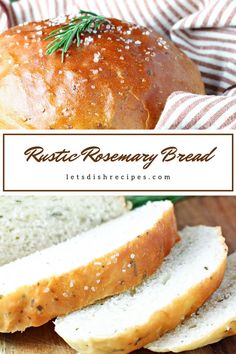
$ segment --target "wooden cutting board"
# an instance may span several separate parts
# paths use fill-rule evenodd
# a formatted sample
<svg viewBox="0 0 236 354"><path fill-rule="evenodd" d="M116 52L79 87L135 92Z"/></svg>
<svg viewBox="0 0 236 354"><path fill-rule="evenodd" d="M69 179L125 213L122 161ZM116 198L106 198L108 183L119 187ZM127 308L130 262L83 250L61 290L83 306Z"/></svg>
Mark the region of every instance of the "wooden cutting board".
<svg viewBox="0 0 236 354"><path fill-rule="evenodd" d="M216 225L221 225L229 247L230 252L236 251L236 198L232 197L194 197L180 202L176 206L176 211L179 227L181 228L187 225L193 225L202 224L215 226ZM0 335L0 354L75 354L75 351L69 348L66 343L55 334L53 330L53 324L51 323L39 328L33 328L28 330L22 334L4 335ZM188 352L188 354L236 354L236 336L224 340L216 344L197 350ZM135 354L152 354L147 350L143 349L135 352Z"/></svg>

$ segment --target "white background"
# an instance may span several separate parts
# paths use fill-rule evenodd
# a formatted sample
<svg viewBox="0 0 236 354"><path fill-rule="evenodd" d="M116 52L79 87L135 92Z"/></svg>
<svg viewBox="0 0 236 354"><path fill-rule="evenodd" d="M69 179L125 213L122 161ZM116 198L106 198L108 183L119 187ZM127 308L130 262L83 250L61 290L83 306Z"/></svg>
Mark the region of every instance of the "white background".
<svg viewBox="0 0 236 354"><path fill-rule="evenodd" d="M46 132L51 135L37 135L42 132L27 132L23 135L5 135L5 190L23 190L28 191L39 190L90 191L100 191L104 194L104 190L130 194L167 194L194 194L198 191L206 195L213 193L219 195L217 191L230 190L232 186L232 139L230 135L216 135L210 135L210 132L202 132L197 135L187 131L183 136L183 131L164 134L151 131L141 132L136 131L127 133L121 132L101 132L102 136L96 131L93 136L91 131L78 131L78 135L60 131L56 133ZM83 162L81 158L72 163L66 162L49 162L39 163L35 161L26 162L25 149L38 145L44 147L46 153L51 153L64 148L80 155L81 150L89 146L99 146L102 153L142 153L155 154L169 146L176 146L179 152L184 154L207 153L217 145L216 157L209 162L178 162L177 160L166 163L162 163L162 158L160 154L147 170L143 170L143 162L97 162L89 161ZM66 175L89 174L122 175L147 175L147 181L134 179L136 181L125 180L79 180L66 180ZM162 180L153 180L148 178L153 175L162 176ZM164 175L170 175L170 180L164 180ZM112 133L121 133L124 135L108 135ZM15 133L8 130L6 134ZM66 135L57 135L61 133L66 133ZM228 132L220 132L225 134Z"/></svg>

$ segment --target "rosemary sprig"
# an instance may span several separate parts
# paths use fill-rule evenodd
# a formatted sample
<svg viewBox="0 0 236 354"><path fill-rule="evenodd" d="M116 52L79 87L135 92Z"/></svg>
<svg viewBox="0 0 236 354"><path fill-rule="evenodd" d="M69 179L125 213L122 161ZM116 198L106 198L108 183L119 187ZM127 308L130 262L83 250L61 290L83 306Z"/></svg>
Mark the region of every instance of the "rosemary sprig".
<svg viewBox="0 0 236 354"><path fill-rule="evenodd" d="M169 200L175 203L182 200L186 198L187 197L179 196L129 196L125 199L132 202L133 208L136 208L141 206L145 204L150 201L154 201Z"/></svg>
<svg viewBox="0 0 236 354"><path fill-rule="evenodd" d="M81 43L81 33L88 32L99 29L101 25L105 22L109 22L109 20L104 16L97 15L96 13L80 10L80 16L71 20L69 23L51 32L48 37L44 38L47 40L54 39L48 44L46 54L51 55L60 49L62 50L62 62L64 62L65 54L68 50L74 40L78 41L77 42L77 47L79 47Z"/></svg>

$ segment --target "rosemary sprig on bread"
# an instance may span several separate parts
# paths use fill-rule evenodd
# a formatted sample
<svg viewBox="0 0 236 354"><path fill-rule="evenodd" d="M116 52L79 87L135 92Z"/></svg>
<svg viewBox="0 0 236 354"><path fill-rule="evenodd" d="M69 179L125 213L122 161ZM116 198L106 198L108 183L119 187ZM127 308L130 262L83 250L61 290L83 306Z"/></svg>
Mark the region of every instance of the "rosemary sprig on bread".
<svg viewBox="0 0 236 354"><path fill-rule="evenodd" d="M101 16L96 14L96 13L80 10L80 16L75 18L71 19L69 23L51 32L49 36L45 39L47 40L54 39L47 45L47 55L51 55L60 50L62 51L62 62L64 62L65 55L74 40L77 42L77 47L79 47L81 43L81 34L85 32L90 33L99 29L102 24L109 21L105 16Z"/></svg>

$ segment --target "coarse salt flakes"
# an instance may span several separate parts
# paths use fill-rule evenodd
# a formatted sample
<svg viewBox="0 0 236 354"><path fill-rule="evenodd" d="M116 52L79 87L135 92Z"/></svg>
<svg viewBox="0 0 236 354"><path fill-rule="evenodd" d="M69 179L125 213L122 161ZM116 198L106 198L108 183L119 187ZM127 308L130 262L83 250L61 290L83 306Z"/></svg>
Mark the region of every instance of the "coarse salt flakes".
<svg viewBox="0 0 236 354"><path fill-rule="evenodd" d="M94 262L94 265L102 265L102 263L100 262Z"/></svg>
<svg viewBox="0 0 236 354"><path fill-rule="evenodd" d="M45 293L49 293L50 291L50 289L48 287L44 289L43 292Z"/></svg>
<svg viewBox="0 0 236 354"><path fill-rule="evenodd" d="M122 56L120 56L120 60L124 60L124 57Z"/></svg>
<svg viewBox="0 0 236 354"><path fill-rule="evenodd" d="M97 282L96 283L98 284L102 281L99 279L95 281Z"/></svg>
<svg viewBox="0 0 236 354"><path fill-rule="evenodd" d="M84 290L86 291L90 289L89 288L88 286L84 286Z"/></svg>
<svg viewBox="0 0 236 354"><path fill-rule="evenodd" d="M129 50L130 48L129 44L128 46L127 44L125 47L126 50Z"/></svg>
<svg viewBox="0 0 236 354"><path fill-rule="evenodd" d="M93 60L96 64L97 63L100 61L101 57L101 53L99 52L95 53L94 52L94 56Z"/></svg>
<svg viewBox="0 0 236 354"><path fill-rule="evenodd" d="M134 259L135 258L135 254L133 252L130 256L131 259Z"/></svg>
<svg viewBox="0 0 236 354"><path fill-rule="evenodd" d="M95 85L91 85L91 88L94 89L96 88Z"/></svg>
<svg viewBox="0 0 236 354"><path fill-rule="evenodd" d="M58 73L60 75L64 72L61 70L59 70Z"/></svg>
<svg viewBox="0 0 236 354"><path fill-rule="evenodd" d="M94 292L96 291L95 287L91 287L91 291Z"/></svg>
<svg viewBox="0 0 236 354"><path fill-rule="evenodd" d="M61 15L57 17L49 20L49 23L56 25L59 25L65 23L67 18L66 17L65 15Z"/></svg>
<svg viewBox="0 0 236 354"><path fill-rule="evenodd" d="M66 292L64 292L63 295L63 297L68 298L69 296L70 295Z"/></svg>
<svg viewBox="0 0 236 354"><path fill-rule="evenodd" d="M84 41L84 45L87 46L94 41L92 37L90 36L89 36L85 38Z"/></svg>
<svg viewBox="0 0 236 354"><path fill-rule="evenodd" d="M126 269L122 269L122 272L125 273L126 271Z"/></svg>
<svg viewBox="0 0 236 354"><path fill-rule="evenodd" d="M70 115L69 109L68 108L64 108L62 111L63 116L65 117L69 117Z"/></svg>
<svg viewBox="0 0 236 354"><path fill-rule="evenodd" d="M69 285L71 289L72 288L73 288L75 284L75 281L73 280L71 280Z"/></svg>
<svg viewBox="0 0 236 354"><path fill-rule="evenodd" d="M134 43L136 44L134 45L141 45L142 42L138 40L137 39Z"/></svg>
<svg viewBox="0 0 236 354"><path fill-rule="evenodd" d="M89 71L91 71L93 75L94 75L98 74L99 70L95 69L96 70L92 69Z"/></svg>

